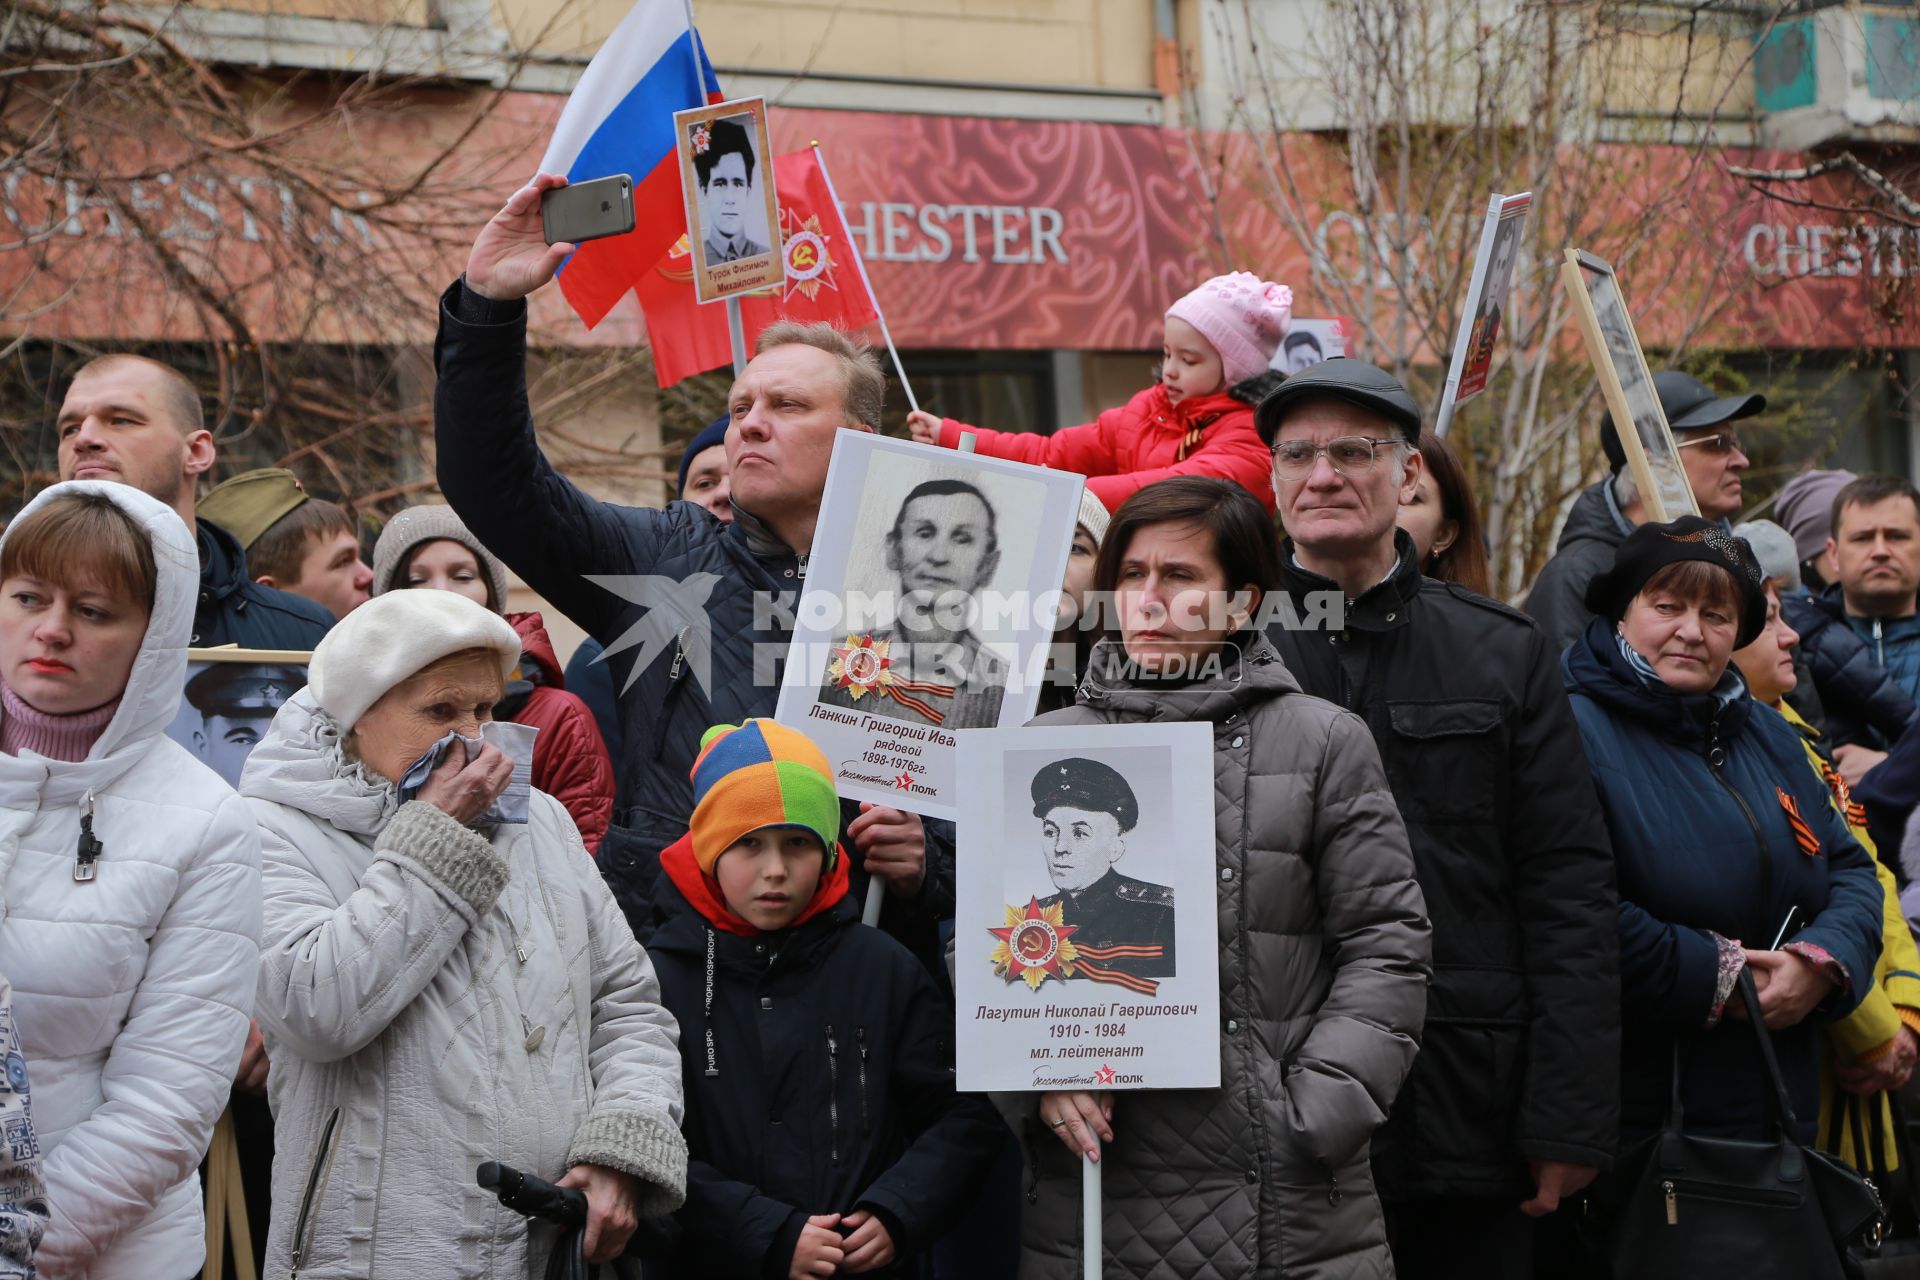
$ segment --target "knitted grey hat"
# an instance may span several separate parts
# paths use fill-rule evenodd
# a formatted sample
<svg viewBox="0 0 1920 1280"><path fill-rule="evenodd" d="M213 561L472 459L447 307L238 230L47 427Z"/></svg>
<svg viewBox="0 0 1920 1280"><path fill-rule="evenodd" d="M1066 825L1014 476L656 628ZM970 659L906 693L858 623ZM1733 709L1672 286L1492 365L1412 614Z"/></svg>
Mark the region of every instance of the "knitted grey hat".
<svg viewBox="0 0 1920 1280"><path fill-rule="evenodd" d="M1096 547L1102 545L1110 522L1110 512L1090 488L1084 488L1076 523L1090 534Z"/></svg>
<svg viewBox="0 0 1920 1280"><path fill-rule="evenodd" d="M374 549L372 595L378 596L405 585L400 580L415 548L428 542L443 539L455 541L472 552L480 564L488 590L489 605L497 614L505 611L507 596L507 579L504 565L484 548L449 505L429 504L406 508L394 516L383 529Z"/></svg>
<svg viewBox="0 0 1920 1280"><path fill-rule="evenodd" d="M1787 591L1798 592L1802 584L1799 556L1793 536L1774 521L1754 520L1735 525L1732 530L1735 536L1745 539L1768 579L1783 583Z"/></svg>
<svg viewBox="0 0 1920 1280"><path fill-rule="evenodd" d="M1854 473L1844 470L1810 470L1796 476L1782 487L1775 502L1774 511L1779 523L1794 537L1799 557L1803 561L1813 560L1823 552L1831 530L1831 505L1840 490L1859 477Z"/></svg>

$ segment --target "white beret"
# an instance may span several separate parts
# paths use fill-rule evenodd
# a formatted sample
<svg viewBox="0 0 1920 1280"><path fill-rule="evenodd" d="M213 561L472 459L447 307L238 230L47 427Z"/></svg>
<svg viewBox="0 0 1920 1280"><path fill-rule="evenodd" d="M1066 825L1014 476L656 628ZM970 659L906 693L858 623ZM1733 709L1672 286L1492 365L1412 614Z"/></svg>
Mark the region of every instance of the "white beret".
<svg viewBox="0 0 1920 1280"><path fill-rule="evenodd" d="M458 593L432 589L409 589L382 594L357 607L329 631L312 653L308 680L316 702L343 729L349 730L388 691L436 661L465 650L490 649L498 655L503 679L514 669L522 656L519 636L504 618Z"/></svg>

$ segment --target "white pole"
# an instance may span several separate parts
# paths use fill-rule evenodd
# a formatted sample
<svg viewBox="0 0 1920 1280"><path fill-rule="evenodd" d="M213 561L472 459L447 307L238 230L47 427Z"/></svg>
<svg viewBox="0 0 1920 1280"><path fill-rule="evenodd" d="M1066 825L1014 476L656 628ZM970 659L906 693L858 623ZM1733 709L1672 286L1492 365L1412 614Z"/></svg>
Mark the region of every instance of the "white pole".
<svg viewBox="0 0 1920 1280"><path fill-rule="evenodd" d="M743 376L747 361L743 322L740 302L737 295L728 297L725 301L732 355L735 378Z"/></svg>
<svg viewBox="0 0 1920 1280"><path fill-rule="evenodd" d="M1103 1263L1102 1211L1102 1167L1098 1162L1082 1156L1083 1180L1083 1280L1101 1280Z"/></svg>
<svg viewBox="0 0 1920 1280"><path fill-rule="evenodd" d="M864 924L877 927L883 906L884 894L884 884L878 876L870 876L863 909L862 920ZM974 432L962 432L957 451L970 454L976 451L977 438Z"/></svg>
<svg viewBox="0 0 1920 1280"><path fill-rule="evenodd" d="M694 67L696 84L702 103L706 102L704 68L702 64L701 54L703 50L697 35L697 27L694 17L692 0L685 0L683 5L688 29L694 37L690 44L690 50Z"/></svg>
<svg viewBox="0 0 1920 1280"><path fill-rule="evenodd" d="M906 376L877 295L870 282L858 246L849 238L849 245L860 280L874 306L881 333L911 410L918 413L919 406ZM846 226L844 208L840 202L819 144L816 140L810 145L840 217L842 225Z"/></svg>

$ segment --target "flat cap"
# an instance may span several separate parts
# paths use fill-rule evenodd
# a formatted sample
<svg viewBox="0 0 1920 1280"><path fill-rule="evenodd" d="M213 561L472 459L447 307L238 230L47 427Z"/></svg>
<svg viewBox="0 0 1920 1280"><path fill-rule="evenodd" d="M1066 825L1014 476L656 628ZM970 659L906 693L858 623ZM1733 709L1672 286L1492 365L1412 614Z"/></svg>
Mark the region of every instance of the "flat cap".
<svg viewBox="0 0 1920 1280"><path fill-rule="evenodd" d="M1402 383L1384 369L1354 358L1332 357L1289 376L1261 401L1256 411L1256 427L1263 442L1272 445L1282 420L1295 406L1312 399L1338 399L1383 416L1401 431L1410 444L1418 444L1422 417L1420 406Z"/></svg>
<svg viewBox="0 0 1920 1280"><path fill-rule="evenodd" d="M1107 812L1115 817L1122 832L1131 830L1138 822L1138 804L1132 789L1124 777L1111 767L1097 760L1075 757L1057 761L1038 771L1031 783L1034 816L1043 818L1056 807L1067 807L1092 812Z"/></svg>

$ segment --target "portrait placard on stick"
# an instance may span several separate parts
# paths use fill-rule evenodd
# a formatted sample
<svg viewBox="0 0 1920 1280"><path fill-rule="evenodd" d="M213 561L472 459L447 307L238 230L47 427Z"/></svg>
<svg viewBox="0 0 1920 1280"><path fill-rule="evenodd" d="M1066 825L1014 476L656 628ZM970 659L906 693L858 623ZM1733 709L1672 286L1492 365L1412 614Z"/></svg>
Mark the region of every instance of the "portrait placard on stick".
<svg viewBox="0 0 1920 1280"><path fill-rule="evenodd" d="M1455 409L1481 393L1488 384L1495 345L1500 331L1531 202L1530 192L1512 196L1494 195L1490 198L1443 396L1435 424L1435 434L1446 435Z"/></svg>
<svg viewBox="0 0 1920 1280"><path fill-rule="evenodd" d="M784 284L785 262L777 229L781 227L764 100L756 96L674 113L696 299L702 304Z"/></svg>
<svg viewBox="0 0 1920 1280"><path fill-rule="evenodd" d="M1220 1082L1218 955L1211 728L1204 723L1027 727L960 734L959 785L971 800L958 819L956 958L958 1088L973 1092L1217 1087Z"/></svg>
<svg viewBox="0 0 1920 1280"><path fill-rule="evenodd" d="M1605 260L1569 247L1561 267L1561 276L1637 489L1651 521L1664 522L1699 511L1637 337L1614 270Z"/></svg>
<svg viewBox="0 0 1920 1280"><path fill-rule="evenodd" d="M813 737L834 764L839 794L940 818L956 817L955 756L957 730L1021 725L1035 713L1084 483L1076 474L844 430L835 442L805 582L798 603L775 716Z"/></svg>

